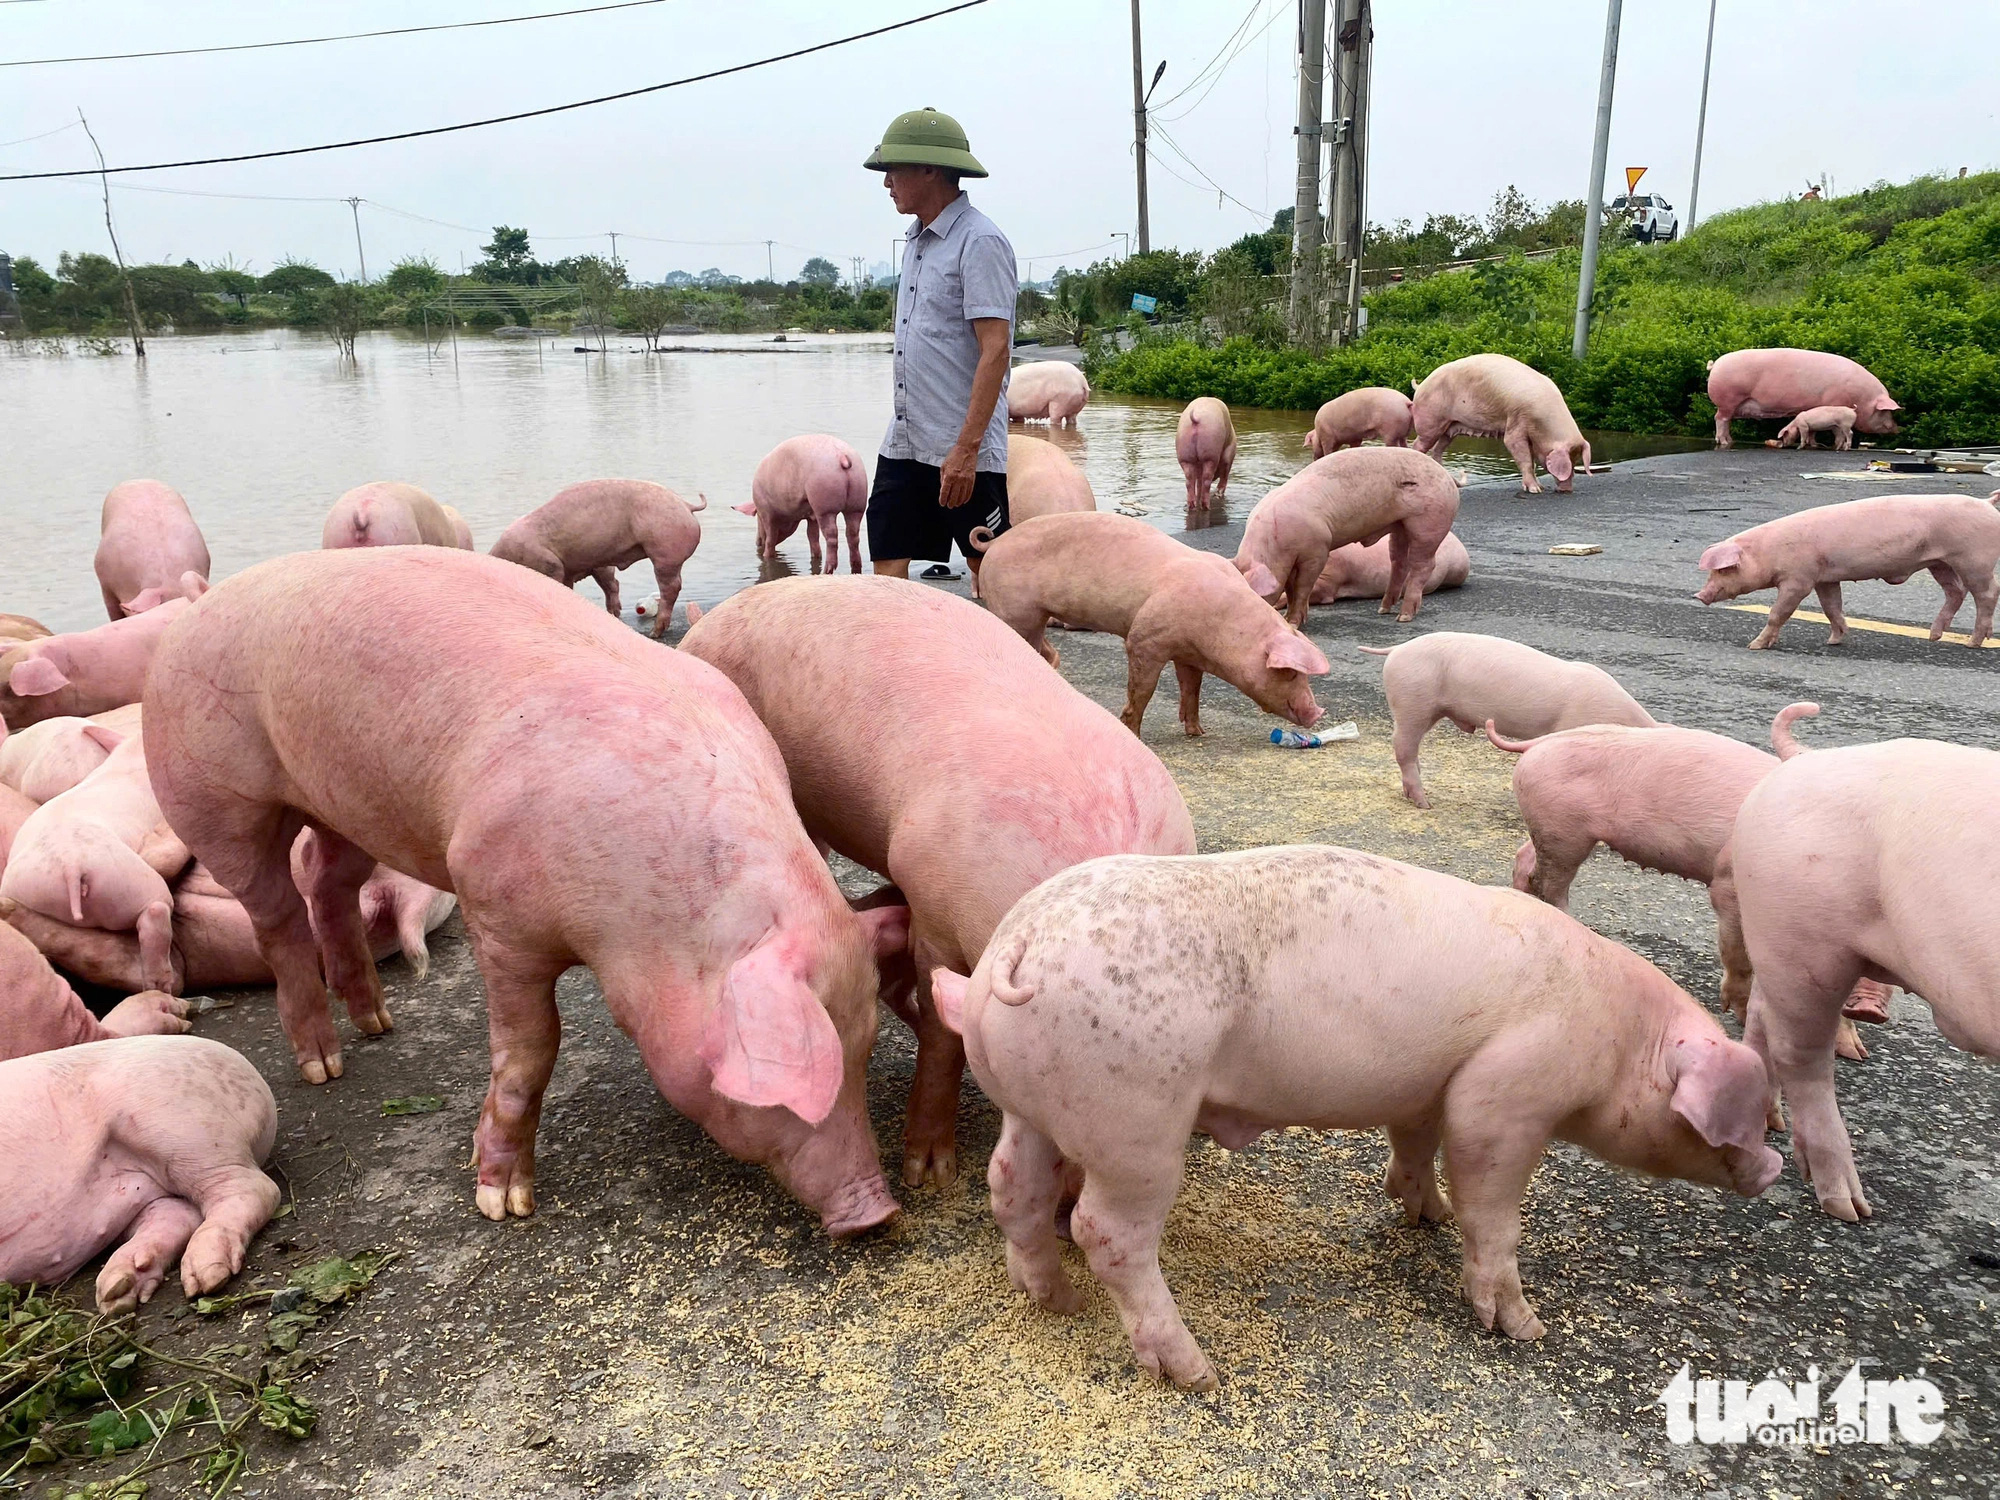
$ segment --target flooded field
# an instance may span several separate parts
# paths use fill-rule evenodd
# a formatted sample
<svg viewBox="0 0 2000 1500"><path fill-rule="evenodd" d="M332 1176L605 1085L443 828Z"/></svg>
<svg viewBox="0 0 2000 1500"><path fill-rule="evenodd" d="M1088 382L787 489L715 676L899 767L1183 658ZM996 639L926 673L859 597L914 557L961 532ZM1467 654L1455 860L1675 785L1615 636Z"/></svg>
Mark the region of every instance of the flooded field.
<svg viewBox="0 0 2000 1500"><path fill-rule="evenodd" d="M886 336L816 336L776 345L765 336L719 336L651 355L633 340L614 340L605 355L576 353L574 338L555 343L470 337L429 347L419 335L367 333L351 366L323 338L293 331L152 339L146 360L33 351L0 356L0 410L7 414L0 511L17 523L1 577L0 606L66 630L102 622L91 565L103 492L127 477L160 478L185 494L207 538L218 578L279 553L317 546L324 514L342 491L375 478L413 481L464 513L482 550L514 519L577 479L613 475L656 479L691 497L705 491L704 543L686 569L686 597L710 603L757 579L753 520L728 508L747 499L755 463L781 439L815 430L839 435L872 461L889 416L890 350ZM1183 482L1172 451L1178 404L1098 394L1075 429L1053 434L1090 478L1102 509L1120 508L1173 532L1184 527ZM1208 521L1239 520L1261 494L1303 466L1306 414L1239 409L1239 460L1230 498ZM1513 466L1497 442L1459 442L1448 461L1481 477L1511 477ZM1614 461L1693 445L1677 440L1591 433L1598 458ZM779 570L806 570L808 553L802 532L781 548ZM652 592L644 566L627 575L628 603Z"/></svg>

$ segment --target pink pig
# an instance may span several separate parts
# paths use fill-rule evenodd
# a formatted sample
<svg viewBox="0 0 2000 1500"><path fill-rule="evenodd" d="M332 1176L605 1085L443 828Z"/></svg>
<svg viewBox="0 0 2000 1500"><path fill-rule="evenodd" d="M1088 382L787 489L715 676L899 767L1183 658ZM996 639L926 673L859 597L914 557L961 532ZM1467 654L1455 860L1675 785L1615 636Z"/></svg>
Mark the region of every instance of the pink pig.
<svg viewBox="0 0 2000 1500"><path fill-rule="evenodd" d="M854 449L840 439L822 434L796 436L777 445L759 464L753 476L751 500L732 507L740 513L758 517L758 555L767 561L802 522L805 526L814 573L832 573L838 569L840 523L844 520L848 536L851 572L861 572L861 522L866 511L869 487L867 473ZM822 563L821 532L825 535L825 559Z"/></svg>
<svg viewBox="0 0 2000 1500"><path fill-rule="evenodd" d="M1311 602L1318 606L1352 598L1379 598L1388 590L1392 567L1391 542L1385 538L1370 544L1352 543L1333 549L1311 592ZM1425 594L1462 586L1469 575L1470 562L1467 550L1455 533L1448 533L1440 544L1422 589Z"/></svg>
<svg viewBox="0 0 2000 1500"><path fill-rule="evenodd" d="M323 525L322 549L338 549L414 545L433 545L471 551L471 532L462 519L417 486L399 482L376 481L353 488L338 499Z"/></svg>
<svg viewBox="0 0 2000 1500"><path fill-rule="evenodd" d="M20 829L37 809L38 805L21 793L4 783L0 783L0 871L4 871L5 863Z"/></svg>
<svg viewBox="0 0 2000 1500"><path fill-rule="evenodd" d="M99 1022L52 967L37 946L13 927L0 920L0 1061L114 1037L187 1032L186 1002L160 991L145 991L129 996Z"/></svg>
<svg viewBox="0 0 2000 1500"><path fill-rule="evenodd" d="M40 721L19 732L7 734L0 741L0 782L12 786L39 805L72 788L98 768L126 735L85 718L66 716Z"/></svg>
<svg viewBox="0 0 2000 1500"><path fill-rule="evenodd" d="M617 571L643 560L650 560L661 600L652 634L660 640L681 590L683 566L699 545L702 531L693 514L706 506L705 495L692 507L666 486L641 480L600 479L568 486L539 508L508 526L491 550L493 556L528 567L570 588L585 575L593 578L603 592L607 613L621 615Z"/></svg>
<svg viewBox="0 0 2000 1500"><path fill-rule="evenodd" d="M1827 645L1839 644L1846 634L1841 582L1877 578L1896 584L1927 568L1946 594L1929 636L1938 641L1970 591L1976 605L1969 645L1977 648L1990 632L2000 588L1994 571L2000 562L2000 490L1987 500L1959 494L1889 495L1809 508L1739 533L1704 550L1698 564L1711 575L1696 596L1705 605L1774 587L1778 590L1764 627L1749 645L1752 650L1768 648L1809 591L1816 593L1831 626Z"/></svg>
<svg viewBox="0 0 2000 1500"><path fill-rule="evenodd" d="M1442 364L1414 388L1413 415L1417 450L1439 456L1457 435L1499 437L1518 466L1523 493L1542 494L1534 472L1539 463L1554 480L1559 493L1571 493L1574 470L1591 464L1590 446L1577 426L1558 387L1546 375L1511 357L1487 352Z"/></svg>
<svg viewBox="0 0 2000 1500"><path fill-rule="evenodd" d="M1780 1158L1763 1142L1769 1089L1760 1060L1650 963L1549 907L1524 897L1345 848L1297 846L1183 858L1103 857L1060 874L1027 893L1005 916L970 979L940 969L933 984L944 1021L962 1032L974 1076L1005 1117L987 1175L1014 1285L1048 1310L1074 1314L1082 1304L1062 1265L1054 1222L1067 1168L1084 1178L1070 1221L1074 1241L1112 1297L1140 1365L1181 1385L1211 1390L1216 1373L1184 1325L1159 1267L1160 1237L1179 1189L1191 1129L1239 1152L1268 1130L1385 1128L1392 1152L1384 1186L1413 1223L1456 1216L1463 1243L1462 1291L1482 1325L1528 1340L1546 1331L1524 1294L1517 1259L1523 1197L1550 1141L1564 1139L1617 1166L1756 1196L1780 1174ZM1452 1192L1447 1205L1434 1170L1440 1143Z"/></svg>
<svg viewBox="0 0 2000 1500"><path fill-rule="evenodd" d="M1007 473L1008 519L1012 525L1047 514L1095 511L1097 502L1088 480L1064 452L1051 441L1012 432L1008 436Z"/></svg>
<svg viewBox="0 0 2000 1500"><path fill-rule="evenodd" d="M1209 509L1211 489L1217 498L1224 495L1237 454L1236 434L1227 404L1213 397L1199 397L1189 403L1180 417L1176 438L1176 456L1187 483L1187 504L1190 509Z"/></svg>
<svg viewBox="0 0 2000 1500"><path fill-rule="evenodd" d="M1053 428L1067 421L1074 427L1076 416L1088 402L1092 390L1081 369L1064 361L1046 360L1020 364L1012 368L1003 394L1009 421L1047 420Z"/></svg>
<svg viewBox="0 0 2000 1500"><path fill-rule="evenodd" d="M1318 647L1283 621L1226 558L1191 548L1141 521L1113 513L1054 515L1013 527L991 545L979 578L988 609L1056 665L1059 656L1043 632L1052 616L1075 628L1107 631L1125 638L1128 655L1128 699L1121 719L1136 735L1163 668L1172 661L1179 682L1181 724L1188 736L1200 735L1199 700L1204 672L1230 682L1266 710L1307 728L1324 716L1312 696L1309 678L1332 670Z"/></svg>
<svg viewBox="0 0 2000 1500"><path fill-rule="evenodd" d="M1803 449L1817 447L1817 434L1822 431L1833 432L1832 448L1837 451L1847 451L1852 449L1852 433L1857 417L1856 409L1846 406L1824 406L1813 408L1798 415L1771 440L1766 443L1767 447L1782 448L1793 446Z"/></svg>
<svg viewBox="0 0 2000 1500"><path fill-rule="evenodd" d="M898 906L855 917L793 812L784 761L740 693L710 667L644 640L583 600L499 559L444 547L299 552L252 568L214 589L165 640L145 700L144 737L162 807L218 882L241 901L277 978L279 1014L305 1080L317 1084L342 1073L341 1045L327 1010L329 988L367 1034L391 1028L357 895L378 861L459 899L488 1000L493 1071L475 1139L478 1208L493 1220L534 1212L534 1136L560 1038L555 983L573 965L589 966L664 1096L734 1155L765 1165L837 1235L856 1233L894 1214L865 1108L866 1062L875 1027L877 960L905 945L907 912ZM289 853L305 825L322 844L302 896Z"/></svg>
<svg viewBox="0 0 2000 1500"><path fill-rule="evenodd" d="M1364 387L1346 392L1320 406L1304 445L1317 459L1347 447L1359 446L1373 438L1390 447L1404 447L1413 429L1413 401L1399 391L1384 387Z"/></svg>
<svg viewBox="0 0 2000 1500"><path fill-rule="evenodd" d="M1459 489L1451 474L1427 456L1402 448L1366 448L1340 452L1317 460L1260 499L1248 518L1235 563L1248 578L1254 565L1262 564L1285 597L1287 617L1294 626L1304 625L1313 589L1334 549L1354 541L1367 545L1387 537L1392 563L1380 610L1385 613L1400 599L1399 622L1415 618L1434 558L1458 513Z"/></svg>
<svg viewBox="0 0 2000 1500"><path fill-rule="evenodd" d="M1730 423L1734 419L1782 419L1817 408L1836 406L1853 408L1855 430L1874 435L1892 435L1899 430L1892 414L1901 408L1878 379L1858 363L1841 355L1801 349L1741 349L1719 357L1709 364L1708 394L1716 409L1715 440L1719 448L1731 447Z"/></svg>
<svg viewBox="0 0 2000 1500"><path fill-rule="evenodd" d="M94 564L108 616L113 621L154 608L186 592L181 580L189 571L206 580L211 569L209 549L182 496L165 484L151 480L133 480L116 485L104 498L101 517L101 537Z"/></svg>
<svg viewBox="0 0 2000 1500"><path fill-rule="evenodd" d="M0 719L17 731L46 719L61 716L87 716L138 702L143 694L148 669L161 636L192 599L208 586L200 576L189 572L181 581L188 596L84 632L43 637L0 653Z"/></svg>

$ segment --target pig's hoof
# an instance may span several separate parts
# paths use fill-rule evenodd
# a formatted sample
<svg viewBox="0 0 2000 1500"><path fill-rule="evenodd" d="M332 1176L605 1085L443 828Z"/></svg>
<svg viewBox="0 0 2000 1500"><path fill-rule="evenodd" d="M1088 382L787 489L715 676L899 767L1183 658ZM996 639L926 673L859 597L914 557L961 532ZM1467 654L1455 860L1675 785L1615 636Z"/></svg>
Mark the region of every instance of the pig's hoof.
<svg viewBox="0 0 2000 1500"><path fill-rule="evenodd" d="M1185 737L1200 737L1204 735L1205 731L1198 721L1182 721L1182 727Z"/></svg>
<svg viewBox="0 0 2000 1500"><path fill-rule="evenodd" d="M1415 610L1398 613L1397 619L1399 623L1410 623L1415 617Z"/></svg>
<svg viewBox="0 0 2000 1500"><path fill-rule="evenodd" d="M1520 1340L1534 1340L1542 1338L1546 1332L1546 1326L1524 1300L1518 1308L1502 1309L1498 1320L1503 1331L1510 1337Z"/></svg>
<svg viewBox="0 0 2000 1500"><path fill-rule="evenodd" d="M1768 648L1772 643L1770 639L1760 635L1748 644L1748 650L1763 650Z"/></svg>
<svg viewBox="0 0 2000 1500"><path fill-rule="evenodd" d="M101 1314L116 1315L133 1311L141 1304L137 1279L131 1270L114 1264L105 1267L98 1280L95 1291L96 1307Z"/></svg>
<svg viewBox="0 0 2000 1500"><path fill-rule="evenodd" d="M1852 1020L1843 1018L1836 1038L1835 1049L1838 1056L1847 1060L1862 1061L1868 1059L1869 1053Z"/></svg>
<svg viewBox="0 0 2000 1500"><path fill-rule="evenodd" d="M1062 1267L1058 1258L1052 1256L1046 1270L1031 1267L1027 1257L1010 1245L1008 1251L1009 1278L1012 1285L1046 1311L1063 1316L1076 1315L1082 1309L1082 1298Z"/></svg>
<svg viewBox="0 0 2000 1500"><path fill-rule="evenodd" d="M392 1031L394 1026L385 1001L379 994L362 997L350 1003L349 1014L352 1024L365 1035L378 1036Z"/></svg>
<svg viewBox="0 0 2000 1500"><path fill-rule="evenodd" d="M529 1218L535 1211L532 1180L505 1186L482 1183L477 1186L475 1195L477 1207L484 1217L495 1222L502 1222L510 1216Z"/></svg>
<svg viewBox="0 0 2000 1500"><path fill-rule="evenodd" d="M1172 1330L1156 1330L1143 1325L1133 1334L1133 1350L1138 1363L1150 1373L1184 1388L1203 1392L1217 1390L1218 1381L1213 1368L1191 1336L1176 1318Z"/></svg>
<svg viewBox="0 0 2000 1500"><path fill-rule="evenodd" d="M958 1178L958 1166L954 1142L947 1140L925 1146L913 1143L906 1151L903 1168L903 1183L909 1187L945 1187Z"/></svg>
<svg viewBox="0 0 2000 1500"><path fill-rule="evenodd" d="M300 1062L301 1075L308 1084L323 1085L331 1079L341 1078L343 1071L342 1057L337 1049L320 1057L303 1058Z"/></svg>

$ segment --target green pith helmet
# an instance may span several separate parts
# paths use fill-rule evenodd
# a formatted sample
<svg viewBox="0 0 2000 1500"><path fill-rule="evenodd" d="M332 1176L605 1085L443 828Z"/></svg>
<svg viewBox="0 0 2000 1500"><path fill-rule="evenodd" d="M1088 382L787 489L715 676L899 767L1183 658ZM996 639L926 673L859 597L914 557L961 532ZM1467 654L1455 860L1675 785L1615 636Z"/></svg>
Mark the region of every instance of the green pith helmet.
<svg viewBox="0 0 2000 1500"><path fill-rule="evenodd" d="M954 171L966 177L985 178L988 174L971 152L964 131L954 119L929 107L900 114L885 131L881 140L863 164L868 170L885 171L896 165L930 165Z"/></svg>

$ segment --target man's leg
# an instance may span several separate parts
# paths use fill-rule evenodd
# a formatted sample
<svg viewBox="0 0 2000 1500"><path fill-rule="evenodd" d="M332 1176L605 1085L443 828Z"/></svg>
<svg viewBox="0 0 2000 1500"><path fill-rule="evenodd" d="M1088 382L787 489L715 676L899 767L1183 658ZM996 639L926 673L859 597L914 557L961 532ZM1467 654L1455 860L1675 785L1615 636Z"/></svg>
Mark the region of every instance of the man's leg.
<svg viewBox="0 0 2000 1500"><path fill-rule="evenodd" d="M939 471L914 462L880 455L865 515L873 572L877 575L908 579L912 557L949 557L949 537L944 539L942 552L936 545Z"/></svg>
<svg viewBox="0 0 2000 1500"><path fill-rule="evenodd" d="M878 575L907 579L909 575L910 560L906 558L898 559L884 559L877 557L872 560L872 571Z"/></svg>

